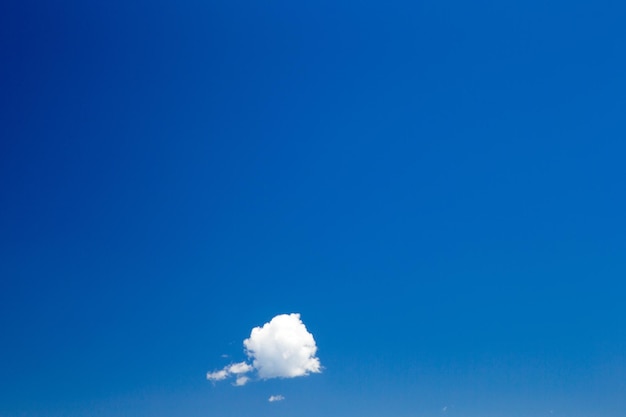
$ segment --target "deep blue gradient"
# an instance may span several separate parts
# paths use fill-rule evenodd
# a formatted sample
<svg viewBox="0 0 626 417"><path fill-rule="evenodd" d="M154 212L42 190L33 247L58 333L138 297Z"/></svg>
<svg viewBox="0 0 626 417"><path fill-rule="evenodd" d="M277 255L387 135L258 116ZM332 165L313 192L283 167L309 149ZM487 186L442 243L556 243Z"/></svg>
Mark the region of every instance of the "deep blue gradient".
<svg viewBox="0 0 626 417"><path fill-rule="evenodd" d="M620 1L434 1L397 2L315 1L110 1L104 2L4 0L0 12L0 416L302 416L624 417L626 408L626 8ZM316 339L324 373L305 378L256 382L243 387L205 381L205 372L244 358L242 343L252 329L280 313L299 312ZM270 394L283 394L286 401L268 404Z"/></svg>

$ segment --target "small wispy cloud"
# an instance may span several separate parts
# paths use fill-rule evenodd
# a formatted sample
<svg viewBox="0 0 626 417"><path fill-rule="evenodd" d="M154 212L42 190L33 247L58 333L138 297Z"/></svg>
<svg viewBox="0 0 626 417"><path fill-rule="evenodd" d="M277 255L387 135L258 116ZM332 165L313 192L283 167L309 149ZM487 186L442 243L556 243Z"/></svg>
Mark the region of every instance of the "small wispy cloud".
<svg viewBox="0 0 626 417"><path fill-rule="evenodd" d="M239 362L241 363L236 363L231 365L227 368L229 373L236 374L240 374L247 373L253 370L253 367L248 364L244 362Z"/></svg>
<svg viewBox="0 0 626 417"><path fill-rule="evenodd" d="M223 380L227 378L232 375L238 375L243 374L249 372L253 370L252 366L244 362L241 362L228 365L221 370L206 373L206 378L212 382ZM236 385L244 385L249 379L245 377L238 377L237 380ZM240 382L239 380L244 381Z"/></svg>
<svg viewBox="0 0 626 417"><path fill-rule="evenodd" d="M232 376L235 378L234 386L242 386L251 380L246 374L256 372L260 379L282 378L293 378L321 372L320 360L316 356L317 346L313 336L308 330L297 313L277 315L269 322L260 327L253 328L249 337L243 341L245 352L251 363L245 361L228 365L222 369L206 373L207 379L213 382L220 381Z"/></svg>
<svg viewBox="0 0 626 417"><path fill-rule="evenodd" d="M268 400L270 402L274 402L281 401L285 399L285 397L281 395L271 395Z"/></svg>
<svg viewBox="0 0 626 417"><path fill-rule="evenodd" d="M237 386L242 386L246 384L249 380L249 377L245 376L238 376L235 381L234 385Z"/></svg>
<svg viewBox="0 0 626 417"><path fill-rule="evenodd" d="M219 381L225 379L229 376L229 374L225 369L213 372L208 372L206 376L207 379L211 381Z"/></svg>

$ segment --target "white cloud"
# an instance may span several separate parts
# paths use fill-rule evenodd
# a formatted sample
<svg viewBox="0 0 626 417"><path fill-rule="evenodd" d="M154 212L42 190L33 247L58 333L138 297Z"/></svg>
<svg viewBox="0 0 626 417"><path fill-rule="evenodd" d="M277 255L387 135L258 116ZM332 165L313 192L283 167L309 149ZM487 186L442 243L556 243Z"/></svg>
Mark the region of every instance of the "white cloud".
<svg viewBox="0 0 626 417"><path fill-rule="evenodd" d="M268 401L271 402L281 401L285 399L285 397L281 395L273 395L269 397Z"/></svg>
<svg viewBox="0 0 626 417"><path fill-rule="evenodd" d="M244 362L230 364L219 370L207 373L206 378L212 382L223 380L231 376L235 376L234 386L243 386L251 379L246 374L256 371L260 379L281 378L292 378L321 372L320 360L316 357L317 347L313 335L309 332L297 313L277 315L269 322L260 327L253 328L249 338L244 340L245 351L252 363ZM272 396L270 401L279 401L285 398L281 396Z"/></svg>
<svg viewBox="0 0 626 417"><path fill-rule="evenodd" d="M249 372L253 370L252 366L244 362L237 363L228 365L221 370L216 371L207 373L206 378L211 381L218 381L223 380L232 375L236 375L243 374ZM237 383L236 385L243 385L247 382L248 378L244 378L246 379L241 383Z"/></svg>
<svg viewBox="0 0 626 417"><path fill-rule="evenodd" d="M316 357L317 347L313 335L309 332L297 313L285 314L276 316L262 327L255 327L252 331L250 337L244 341L247 355L252 359L254 368L258 371L259 377L264 379L275 378L291 378L321 372L320 360Z"/></svg>
<svg viewBox="0 0 626 417"><path fill-rule="evenodd" d="M228 372L234 374L240 374L249 372L253 370L253 367L248 364L245 362L239 362L241 363L236 363L231 365L227 367Z"/></svg>
<svg viewBox="0 0 626 417"><path fill-rule="evenodd" d="M207 379L213 381L217 381L225 379L229 376L229 373L224 369L218 371L212 372L208 372L206 376Z"/></svg>
<svg viewBox="0 0 626 417"><path fill-rule="evenodd" d="M245 376L238 376L234 384L236 386L242 386L246 384L249 380L249 377Z"/></svg>

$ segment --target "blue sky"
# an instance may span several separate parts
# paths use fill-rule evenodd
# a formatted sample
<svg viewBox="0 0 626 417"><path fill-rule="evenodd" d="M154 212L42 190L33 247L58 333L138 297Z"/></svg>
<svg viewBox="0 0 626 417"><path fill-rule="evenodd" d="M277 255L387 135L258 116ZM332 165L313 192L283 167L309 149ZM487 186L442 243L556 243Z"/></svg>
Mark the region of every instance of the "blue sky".
<svg viewBox="0 0 626 417"><path fill-rule="evenodd" d="M0 379L0 416L338 416L353 417L623 416L626 412L626 194L625 189L626 7L616 1L515 1L317 2L184 1L47 2L7 0L0 5ZM205 373L248 359L242 346L252 329L283 313L299 313L316 342L323 372L300 378L257 380L237 388L227 381L207 382ZM284 395L285 401L268 402L269 395Z"/></svg>

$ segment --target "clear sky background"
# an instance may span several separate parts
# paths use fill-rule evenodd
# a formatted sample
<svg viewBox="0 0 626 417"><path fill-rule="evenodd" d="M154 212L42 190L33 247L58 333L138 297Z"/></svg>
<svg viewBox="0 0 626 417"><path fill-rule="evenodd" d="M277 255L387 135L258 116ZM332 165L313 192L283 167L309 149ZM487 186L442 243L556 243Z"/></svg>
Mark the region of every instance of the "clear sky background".
<svg viewBox="0 0 626 417"><path fill-rule="evenodd" d="M622 1L475 1L433 0L402 2L334 1L67 1L3 0L0 13L0 417L62 416L403 417L623 417L626 413L626 7ZM245 359L242 342L252 330L278 314L297 312L315 338L323 372L306 377L252 382L242 387L206 381L205 373ZM268 403L269 395L284 395L285 401Z"/></svg>

